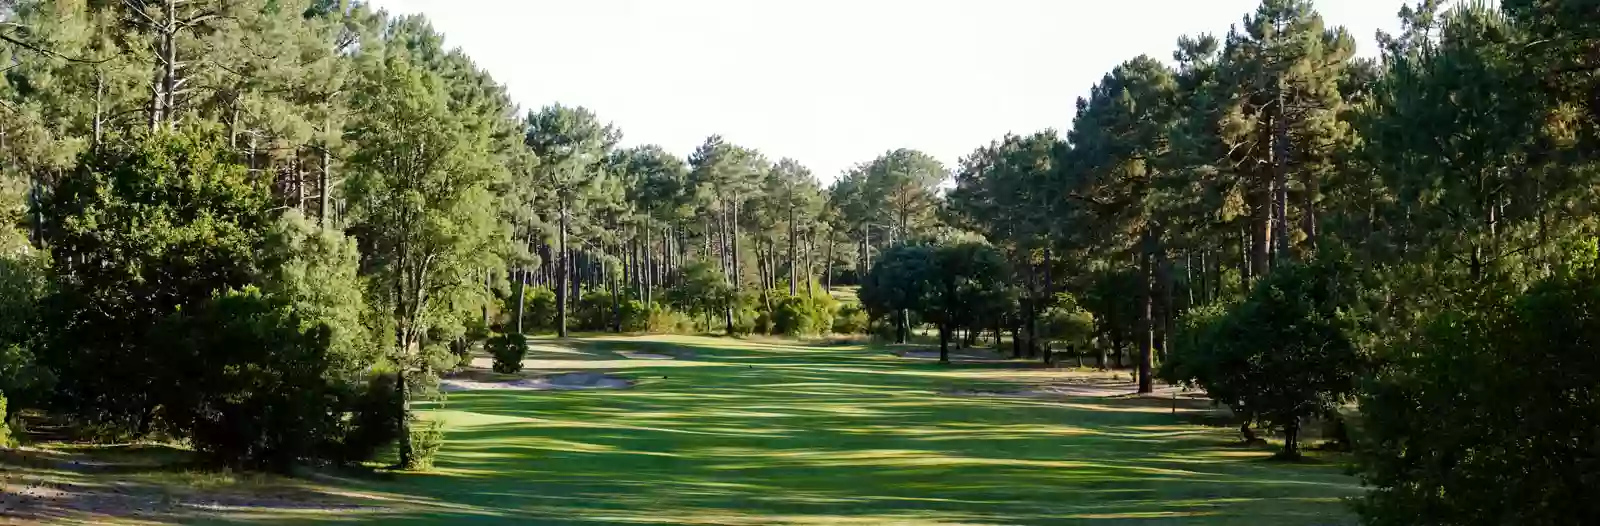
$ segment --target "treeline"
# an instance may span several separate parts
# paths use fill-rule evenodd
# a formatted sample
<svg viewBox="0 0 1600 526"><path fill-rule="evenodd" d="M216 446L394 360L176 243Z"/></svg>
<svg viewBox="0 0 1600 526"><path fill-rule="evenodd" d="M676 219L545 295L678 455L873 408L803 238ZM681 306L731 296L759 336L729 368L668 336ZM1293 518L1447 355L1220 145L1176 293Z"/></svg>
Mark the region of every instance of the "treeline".
<svg viewBox="0 0 1600 526"><path fill-rule="evenodd" d="M852 171L850 192L827 192L804 166L714 137L681 158L656 146L619 147L621 132L588 110L558 104L526 112L512 104L504 88L417 16L392 16L357 2L326 0L136 0L125 2L22 0L0 4L0 308L0 386L12 416L39 410L96 439L182 438L219 463L275 469L301 462L363 462L397 442L400 465L423 466L440 439L431 425L413 429L408 400L433 396L435 377L486 348L507 371L520 363L524 333L567 330L765 332L805 336L866 330L865 312L833 301L828 288L858 281L873 252L928 223L945 170L924 153L892 151ZM878 220L881 202L893 203L894 221ZM857 208L840 215L841 199Z"/></svg>
<svg viewBox="0 0 1600 526"><path fill-rule="evenodd" d="M1358 58L1347 31L1326 24L1308 0L1267 0L1225 34L1180 37L1170 62L1143 55L1116 66L1080 100L1069 131L1006 136L962 159L946 208L951 225L982 233L1009 268L1005 277L946 282L946 290L1010 290L1020 301L985 313L965 313L958 323L972 327L1009 326L1026 350L1065 335L1079 346L1137 355L1140 391L1150 392L1154 377L1201 387L1242 418L1247 439L1255 425L1283 432L1285 457L1298 457L1301 426L1319 419L1351 448L1369 492L1359 507L1369 524L1560 524L1600 515L1585 489L1600 469L1599 433L1587 415L1600 408L1600 363L1594 360L1600 219L1592 205L1600 182L1600 11L1593 2L1504 0L1496 5L1425 0L1401 8L1399 34L1382 34L1376 59ZM921 300L894 297L880 311L941 299L934 274L917 281L913 263L883 261L869 281L882 291L909 290ZM1086 334L1079 308L1093 314ZM904 260L940 261L908 253Z"/></svg>

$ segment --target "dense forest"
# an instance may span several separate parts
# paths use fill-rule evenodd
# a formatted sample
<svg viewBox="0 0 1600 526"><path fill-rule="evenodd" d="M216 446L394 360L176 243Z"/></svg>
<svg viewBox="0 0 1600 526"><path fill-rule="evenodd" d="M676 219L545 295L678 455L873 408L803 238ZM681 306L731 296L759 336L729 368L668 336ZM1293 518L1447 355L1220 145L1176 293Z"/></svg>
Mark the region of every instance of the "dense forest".
<svg viewBox="0 0 1600 526"><path fill-rule="evenodd" d="M999 345L1014 357L1133 369L1144 392L1158 380L1200 387L1240 417L1244 436L1276 432L1293 458L1304 421L1337 421L1370 493L1358 506L1370 524L1562 524L1600 514L1588 491L1600 470L1600 359L1600 214L1600 5L1591 0L1503 0L1496 5L1425 0L1399 8L1400 33L1379 35L1380 50L1358 55L1352 35L1322 19L1309 0L1266 0L1226 33L1180 36L1170 57L1136 56L1114 67L1082 97L1065 129L1001 136L947 167L928 153L897 148L823 182L799 162L712 135L690 153L622 144L623 132L586 108L553 104L529 111L419 16L394 16L348 0L0 0L0 405L14 415L33 410L71 421L87 438L182 438L219 464L253 468L366 461L397 440L402 467L426 467L440 432L412 422L408 402L436 396L435 380L478 349L495 355L496 371L520 368L527 334L578 331L871 336L906 344L931 328L941 347ZM861 306L840 304L830 291L859 285Z"/></svg>

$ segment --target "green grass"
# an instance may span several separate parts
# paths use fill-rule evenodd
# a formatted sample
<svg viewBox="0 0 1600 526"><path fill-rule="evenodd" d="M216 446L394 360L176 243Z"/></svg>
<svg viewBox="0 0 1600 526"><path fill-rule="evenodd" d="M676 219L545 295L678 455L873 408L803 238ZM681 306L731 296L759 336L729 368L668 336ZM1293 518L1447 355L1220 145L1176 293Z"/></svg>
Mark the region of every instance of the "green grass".
<svg viewBox="0 0 1600 526"><path fill-rule="evenodd" d="M530 358L533 370L607 369L640 382L631 390L554 392L484 391L454 393L426 414L447 423L446 443L432 473L318 480L321 490L360 500L372 508L296 514L283 510L239 510L209 517L217 521L308 522L381 519L387 523L472 524L1050 524L1083 521L1123 524L1353 524L1342 499L1360 491L1331 458L1296 465L1267 461L1272 451L1237 447L1233 430L1193 423L1203 411L1174 412L1166 400L1093 398L1045 399L956 397L938 394L953 389L998 388L1062 378L1065 373L1001 363L937 365L858 346L810 346L778 340L665 337L591 338L560 344L544 339ZM615 351L692 353L676 361L624 360ZM562 353L544 345L567 345Z"/></svg>

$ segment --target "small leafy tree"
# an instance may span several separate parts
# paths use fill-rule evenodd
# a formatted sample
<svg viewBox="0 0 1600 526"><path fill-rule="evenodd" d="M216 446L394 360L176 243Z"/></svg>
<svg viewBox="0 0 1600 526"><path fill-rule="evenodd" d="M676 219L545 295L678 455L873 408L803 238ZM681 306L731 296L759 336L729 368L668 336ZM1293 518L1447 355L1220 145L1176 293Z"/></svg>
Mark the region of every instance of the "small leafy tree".
<svg viewBox="0 0 1600 526"><path fill-rule="evenodd" d="M523 366L523 360L527 352L527 339L525 335L513 332L494 336L487 343L488 350L493 358L492 368L495 372L505 374L512 374L520 372Z"/></svg>
<svg viewBox="0 0 1600 526"><path fill-rule="evenodd" d="M1094 334L1094 320L1092 315L1078 304L1076 297L1068 293L1057 293L1051 304L1042 314L1039 321L1039 335L1045 348L1045 358L1048 362L1052 358L1051 343L1064 344L1073 354L1081 359L1081 351L1088 348Z"/></svg>
<svg viewBox="0 0 1600 526"><path fill-rule="evenodd" d="M205 308L219 292L243 289L256 278L258 256L264 246L262 234L270 228L269 193L252 181L245 168L231 162L232 154L221 142L200 132L172 133L164 131L83 155L78 169L59 180L43 208L55 282L44 325L52 329L41 360L60 375L55 407L86 421L122 433L140 435L155 430L159 408L185 407L166 398L180 394L202 379L183 373L188 355L172 352L180 347L156 337L151 331L174 312Z"/></svg>
<svg viewBox="0 0 1600 526"><path fill-rule="evenodd" d="M970 326L1007 308L1012 299L1005 281L1010 272L1002 254L990 245L974 242L963 242L939 247L934 252L935 264L925 278L931 283L925 289L929 294L918 310L924 318L938 325L940 336L940 363L949 363L948 351L952 333L958 326Z"/></svg>
<svg viewBox="0 0 1600 526"><path fill-rule="evenodd" d="M930 288L935 284L932 280L937 262L935 258L935 246L919 244L905 244L890 248L874 264L864 279L858 294L860 300L874 319L881 320L904 311L923 309L931 293ZM906 342L907 327L897 319L894 325L895 343Z"/></svg>
<svg viewBox="0 0 1600 526"><path fill-rule="evenodd" d="M1285 265L1260 282L1246 299L1219 317L1213 311L1201 311L1200 319L1177 340L1170 364L1165 366L1169 379L1203 388L1217 400L1238 410L1246 421L1256 419L1284 430L1285 442L1282 458L1299 457L1299 432L1304 418L1330 415L1354 395L1357 379L1365 372L1368 362L1356 343L1367 325L1358 304L1361 285L1355 272L1346 260L1328 257L1305 264Z"/></svg>
<svg viewBox="0 0 1600 526"><path fill-rule="evenodd" d="M340 357L331 352L332 329L324 323L308 329L288 300L264 296L251 287L241 292L222 293L211 302L169 316L154 330L177 360L168 365L175 376L187 379L163 398L163 414L166 424L180 436L189 436L197 450L218 464L249 468L281 469L298 462L334 456L330 446L341 441L343 415L355 390L346 376L328 374Z"/></svg>
<svg viewBox="0 0 1600 526"><path fill-rule="evenodd" d="M734 298L732 287L719 269L711 263L697 260L687 264L681 269L678 281L666 294L667 301L672 307L692 315L703 315L705 322L704 329L710 330L712 316L725 310Z"/></svg>

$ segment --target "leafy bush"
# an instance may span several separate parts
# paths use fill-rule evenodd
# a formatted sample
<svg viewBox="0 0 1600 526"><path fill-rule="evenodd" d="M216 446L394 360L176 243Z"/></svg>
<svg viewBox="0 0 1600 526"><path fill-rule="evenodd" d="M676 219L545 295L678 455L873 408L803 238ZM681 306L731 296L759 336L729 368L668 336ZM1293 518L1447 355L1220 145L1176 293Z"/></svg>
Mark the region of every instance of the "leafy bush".
<svg viewBox="0 0 1600 526"><path fill-rule="evenodd" d="M522 332L531 333L554 331L557 320L556 299L556 293L548 288L530 285L523 288L524 303L523 308L523 321ZM514 292L505 301L504 310L507 328L507 332L516 332L517 299ZM513 286L513 292L517 287Z"/></svg>
<svg viewBox="0 0 1600 526"><path fill-rule="evenodd" d="M836 334L862 334L868 330L870 320L866 311L859 304L845 304L839 308L838 312L833 321L832 332Z"/></svg>
<svg viewBox="0 0 1600 526"><path fill-rule="evenodd" d="M196 368L195 353L211 358L212 343L177 342L153 331L173 313L244 307L241 300L216 305L214 296L221 291L242 290L257 278L268 231L272 228L271 195L245 168L234 163L235 152L214 138L162 132L131 141L113 140L81 157L77 169L59 179L42 206L55 280L42 325L48 330L38 359L58 374L53 406L84 423L119 427L131 434L147 434L158 429L161 411L182 413L196 397L204 397L224 387L204 385L221 369ZM264 339L291 340L271 330L238 327L235 336L256 332ZM256 348L244 350L239 355L265 359ZM224 356L237 349L217 348ZM197 331L196 337L219 339Z"/></svg>
<svg viewBox="0 0 1600 526"><path fill-rule="evenodd" d="M0 392L10 397L13 408L36 406L45 402L55 383L55 378L50 370L37 364L33 350L38 343L37 329L43 300L48 289L48 265L43 253L33 250L23 232L0 225Z"/></svg>
<svg viewBox="0 0 1600 526"><path fill-rule="evenodd" d="M525 335L513 332L494 336L489 341L487 345L489 353L493 356L493 370L498 373L507 374L513 374L521 371L527 351L527 340Z"/></svg>
<svg viewBox="0 0 1600 526"><path fill-rule="evenodd" d="M695 323L692 318L667 306L653 303L650 308L646 331L653 333L670 334L691 334L695 332Z"/></svg>
<svg viewBox="0 0 1600 526"><path fill-rule="evenodd" d="M327 456L329 445L341 442L343 411L354 390L344 379L327 375L334 357L330 349L331 331L324 324L306 331L299 317L283 299L263 296L254 288L219 295L212 303L168 317L157 330L169 343L172 353L185 358L174 365L186 381L164 398L163 419L180 436L189 437L196 450L217 463L239 467L281 469L300 461Z"/></svg>
<svg viewBox="0 0 1600 526"><path fill-rule="evenodd" d="M669 306L692 317L703 321L703 329L709 331L723 326L712 320L720 320L729 304L737 299L724 274L712 263L700 260L687 262L679 271L675 285L667 290L664 297Z"/></svg>
<svg viewBox="0 0 1600 526"><path fill-rule="evenodd" d="M592 290L585 293L575 306L576 329L586 331L610 331L614 329L619 318L621 332L640 332L649 328L649 311L641 301L629 299L624 299L615 305L610 291L600 290Z"/></svg>
<svg viewBox="0 0 1600 526"><path fill-rule="evenodd" d="M822 294L813 297L799 296L781 296L775 303L773 317L773 331L790 336L814 336L831 331L835 314L838 308L837 303L828 295Z"/></svg>
<svg viewBox="0 0 1600 526"><path fill-rule="evenodd" d="M1213 311L1200 311L1194 320L1186 320L1184 332L1177 338L1164 373L1168 379L1204 388L1213 399L1237 409L1247 421L1254 419L1283 429L1285 437L1284 458L1299 456L1298 435L1303 419L1331 415L1355 393L1357 379L1366 371L1367 360L1356 343L1366 327L1359 301L1362 284L1347 260L1329 258L1279 268L1258 283L1246 299L1219 316Z"/></svg>
<svg viewBox="0 0 1600 526"><path fill-rule="evenodd" d="M1058 343L1071 350L1075 354L1087 350L1093 337L1094 323L1093 315L1081 307L1076 298L1069 293L1057 293L1049 306L1041 313L1038 322L1038 329L1045 346L1049 347L1051 343Z"/></svg>
<svg viewBox="0 0 1600 526"><path fill-rule="evenodd" d="M396 389L396 374L391 371L375 371L369 374L352 400L349 410L349 418L345 423L345 430L336 459L345 462L358 462L372 459L380 451L396 442L399 437L399 425L403 412L400 396Z"/></svg>
<svg viewBox="0 0 1600 526"><path fill-rule="evenodd" d="M1445 525L1511 524L1526 525L1580 524L1600 515L1600 500L1593 498L1600 457L1596 452L1600 431L1593 417L1600 413L1600 357L1593 344L1600 339L1600 276L1588 270L1575 276L1548 278L1512 301L1493 299L1476 304L1465 302L1434 316L1418 335L1398 342L1382 356L1387 361L1360 401L1361 415L1356 429L1357 463L1364 484L1371 488L1358 508L1366 523L1376 525L1426 524Z"/></svg>
<svg viewBox="0 0 1600 526"><path fill-rule="evenodd" d="M442 448L444 437L443 426L440 421L414 421L411 427L411 453L407 464L402 467L407 470L424 471L432 469L437 452Z"/></svg>
<svg viewBox="0 0 1600 526"><path fill-rule="evenodd" d="M4 395L4 393L0 393L0 447L14 447L15 443L11 433L7 411L7 400Z"/></svg>

